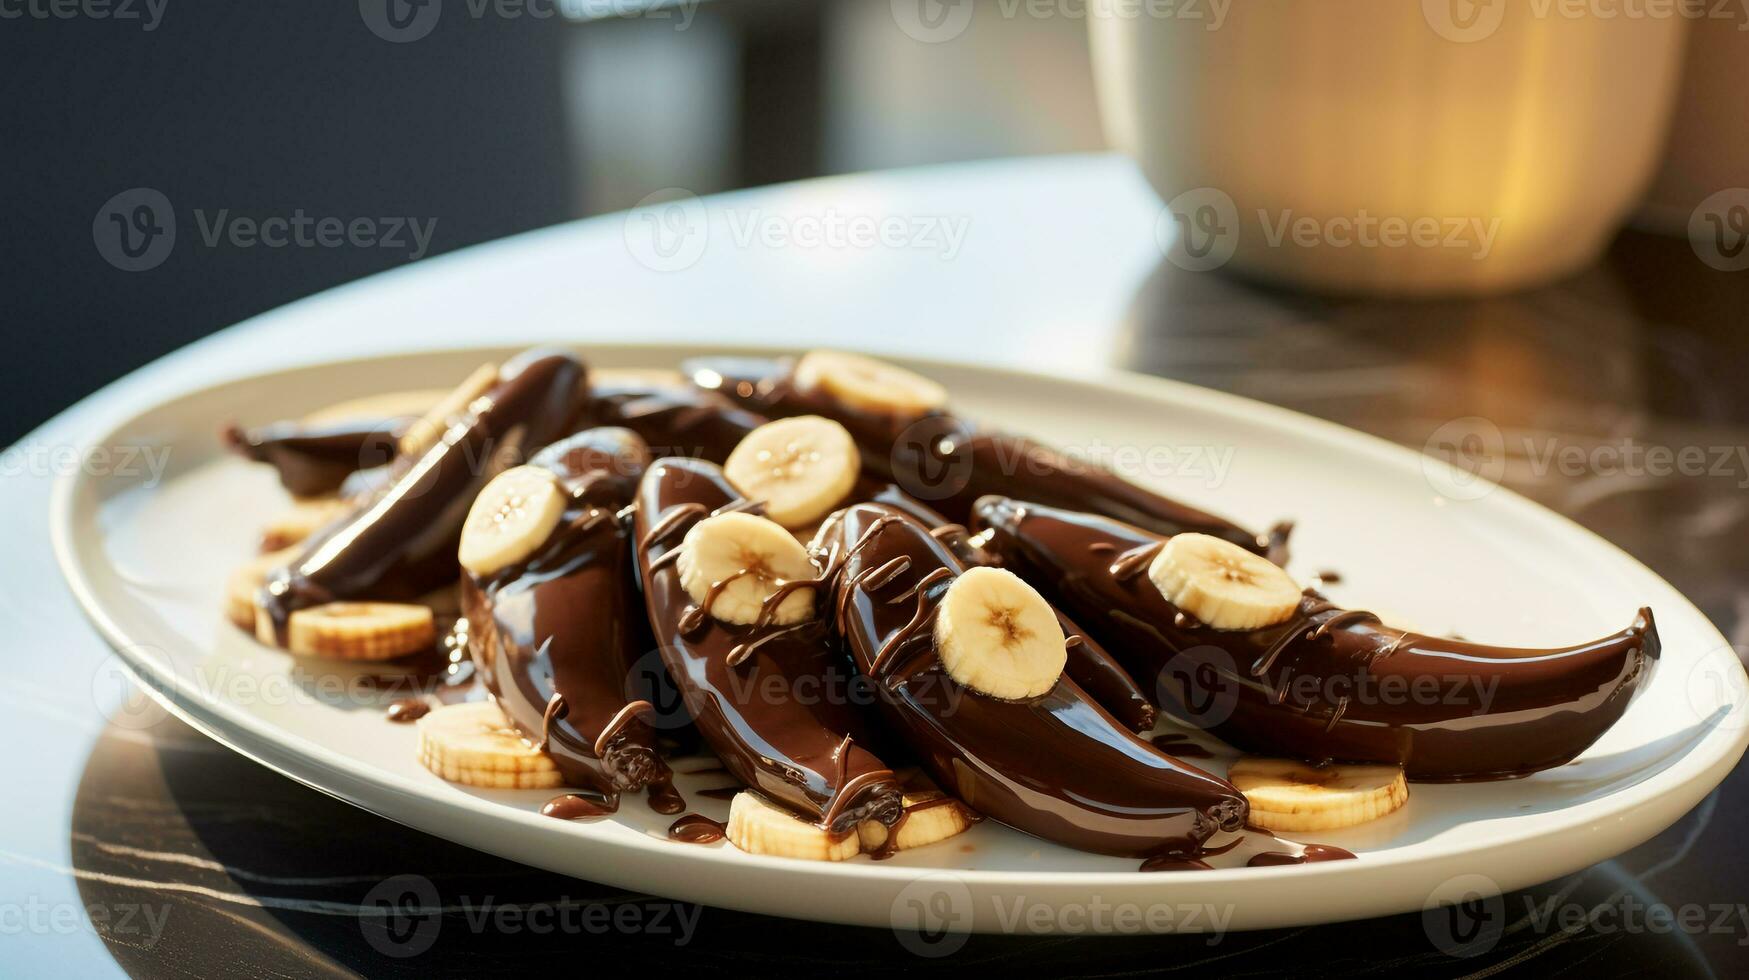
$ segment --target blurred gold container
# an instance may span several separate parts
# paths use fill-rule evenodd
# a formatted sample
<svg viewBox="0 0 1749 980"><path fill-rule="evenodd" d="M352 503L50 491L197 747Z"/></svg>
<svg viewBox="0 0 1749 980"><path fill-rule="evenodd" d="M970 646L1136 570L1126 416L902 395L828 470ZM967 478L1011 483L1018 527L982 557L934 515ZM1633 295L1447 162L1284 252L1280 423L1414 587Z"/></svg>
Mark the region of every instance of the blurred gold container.
<svg viewBox="0 0 1749 980"><path fill-rule="evenodd" d="M1274 0L1263 4L1207 0L1092 0L1089 21L1095 76L1108 138L1135 159L1168 206L1161 223L1162 244L1173 261L1190 268L1232 268L1322 290L1409 294L1498 292L1555 278L1593 261L1630 212L1659 160L1689 25L1678 4L1625 6L1606 0Z"/></svg>

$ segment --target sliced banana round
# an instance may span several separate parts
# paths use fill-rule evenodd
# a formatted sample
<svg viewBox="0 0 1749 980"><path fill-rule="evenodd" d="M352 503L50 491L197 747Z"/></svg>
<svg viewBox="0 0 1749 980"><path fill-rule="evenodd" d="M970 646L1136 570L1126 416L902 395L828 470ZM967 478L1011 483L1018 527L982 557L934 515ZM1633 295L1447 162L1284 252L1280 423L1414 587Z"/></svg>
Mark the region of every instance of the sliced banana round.
<svg viewBox="0 0 1749 980"><path fill-rule="evenodd" d="M400 454L406 456L420 455L437 443L449 427L468 413L473 402L491 390L499 381L498 365L482 363L457 387L444 396L422 416L410 426L400 439L397 449Z"/></svg>
<svg viewBox="0 0 1749 980"><path fill-rule="evenodd" d="M349 514L355 509L355 503L336 496L302 498L295 500L291 508L270 520L263 528L260 546L263 552L274 552L301 542L328 524Z"/></svg>
<svg viewBox="0 0 1749 980"><path fill-rule="evenodd" d="M732 799L725 835L736 847L747 853L821 861L842 861L861 852L861 842L857 832L836 835L815 824L806 821L754 791L742 791Z"/></svg>
<svg viewBox="0 0 1749 980"><path fill-rule="evenodd" d="M1328 764L1319 766L1296 760L1247 756L1236 761L1229 770L1228 780L1245 795L1250 805L1249 822L1272 831L1295 832L1330 830L1365 823L1385 816L1402 807L1409 795L1402 767L1393 765Z"/></svg>
<svg viewBox="0 0 1749 980"><path fill-rule="evenodd" d="M441 706L418 720L419 756L424 767L446 780L476 787L513 789L554 788L563 784L563 777L553 760L529 744L506 720L497 705L490 700Z"/></svg>
<svg viewBox="0 0 1749 980"><path fill-rule="evenodd" d="M915 373L867 356L817 349L800 358L791 375L796 388L804 391L824 393L854 408L867 412L900 416L920 415L943 408L948 400L947 391L942 385Z"/></svg>
<svg viewBox="0 0 1749 980"><path fill-rule="evenodd" d="M1017 700L1048 693L1062 674L1066 661L1066 638L1054 609L1036 590L1009 570L978 566L961 574L948 588L937 608L934 629L937 654L949 675L969 687L994 697Z"/></svg>
<svg viewBox="0 0 1749 980"><path fill-rule="evenodd" d="M860 454L850 433L840 423L817 416L800 416L765 423L744 436L723 464L724 475L743 496L763 502L768 518L787 528L806 527L836 507L854 487L860 471Z"/></svg>
<svg viewBox="0 0 1749 980"><path fill-rule="evenodd" d="M1169 602L1210 627L1222 630L1252 630L1284 621L1295 613L1301 598L1301 590L1281 567L1228 541L1205 534L1185 533L1170 537L1149 566L1148 578Z"/></svg>
<svg viewBox="0 0 1749 980"><path fill-rule="evenodd" d="M421 605L378 602L333 602L293 611L287 620L286 647L295 654L349 660L387 660L430 649L436 640L434 617L430 608ZM255 624L257 636L265 643L272 644L276 641L273 623L266 610L257 608Z"/></svg>
<svg viewBox="0 0 1749 980"><path fill-rule="evenodd" d="M523 465L506 470L488 483L475 499L465 520L458 550L458 561L463 568L479 576L486 576L525 559L545 543L562 518L567 500L552 472L542 467Z"/></svg>
<svg viewBox="0 0 1749 980"><path fill-rule="evenodd" d="M890 850L901 851L926 846L957 835L970 828L980 818L968 807L938 790L923 790L903 794L904 814L897 826L897 839ZM877 821L869 820L859 823L858 828L862 849L866 852L885 850L891 829Z"/></svg>
<svg viewBox="0 0 1749 980"><path fill-rule="evenodd" d="M225 595L226 618L243 630L253 630L256 623L256 594L271 572L289 565L299 557L302 549L295 547L287 547L260 555L233 571L227 580Z"/></svg>
<svg viewBox="0 0 1749 980"><path fill-rule="evenodd" d="M759 618L764 604L784 583L814 578L817 574L804 546L782 527L771 520L743 512L731 512L702 519L691 528L683 540L676 566L682 587L713 619L732 624L750 624ZM791 624L811 618L814 608L814 589L796 589L778 603L769 621L775 624Z"/></svg>

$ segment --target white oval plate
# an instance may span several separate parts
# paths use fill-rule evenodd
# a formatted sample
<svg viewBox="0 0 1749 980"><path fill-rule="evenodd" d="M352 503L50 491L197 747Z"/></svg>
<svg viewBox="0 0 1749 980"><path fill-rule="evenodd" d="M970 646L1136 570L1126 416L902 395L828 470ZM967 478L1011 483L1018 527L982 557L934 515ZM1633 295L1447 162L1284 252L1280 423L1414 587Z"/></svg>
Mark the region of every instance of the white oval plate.
<svg viewBox="0 0 1749 980"><path fill-rule="evenodd" d="M417 764L414 728L385 722L378 701L348 701L345 668L265 649L221 619L221 587L229 571L250 556L259 526L286 502L270 472L225 455L216 436L221 423L285 418L349 396L446 384L502 349L418 353L288 370L197 391L134 415L91 443L112 448L104 475L71 474L56 486L51 525L59 562L78 600L136 678L172 711L221 742L299 781L415 828L541 868L690 901L797 918L877 926L944 925L981 931L1192 930L1285 927L1423 909L1431 901L1528 886L1615 856L1670 825L1725 777L1749 739L1749 682L1728 643L1691 603L1631 557L1557 515L1402 448L1287 411L1185 385L1117 373L1098 384L961 365L912 364L947 384L965 414L1111 459L1138 479L1256 527L1284 515L1298 519L1293 570L1302 581L1323 568L1342 572L1333 596L1433 633L1457 629L1471 639L1526 645L1569 644L1623 628L1641 604L1654 607L1664 642L1663 663L1621 722L1575 763L1521 780L1465 785L1414 785L1409 803L1387 820L1314 838L1358 853L1358 860L1279 868L1222 867L1199 873L1139 874L1135 861L1078 853L987 822L957 839L877 863L865 857L834 865L745 855L729 846L674 844L662 835L669 821L630 799L613 820L567 824L536 813L551 792L478 792L445 783ZM586 351L595 366L672 366L697 348L617 346ZM696 795L706 776L681 780L692 810L721 819L727 804ZM160 480L146 464L139 450L170 454Z"/></svg>

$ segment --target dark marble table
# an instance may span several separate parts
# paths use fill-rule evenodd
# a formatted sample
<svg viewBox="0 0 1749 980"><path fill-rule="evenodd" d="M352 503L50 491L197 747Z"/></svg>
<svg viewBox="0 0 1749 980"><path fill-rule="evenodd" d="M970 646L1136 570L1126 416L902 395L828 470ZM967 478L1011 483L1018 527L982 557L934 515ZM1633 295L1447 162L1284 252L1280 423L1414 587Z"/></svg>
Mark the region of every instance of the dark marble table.
<svg viewBox="0 0 1749 980"><path fill-rule="evenodd" d="M815 925L671 902L525 868L409 830L294 783L223 748L151 705L114 712L100 695L103 651L59 587L41 528L49 472L15 466L0 482L0 535L17 544L0 575L7 681L0 685L0 782L0 975L227 977L530 975L560 971L731 973L804 971L851 975L988 969L1099 976L1170 972L1428 975L1740 976L1749 970L1749 851L1735 809L1749 806L1749 779L1739 771L1676 825L1631 852L1572 876L1469 909L1443 924L1418 914L1307 929L1177 937L971 937L947 956L922 956L892 931ZM1097 158L995 164L861 178L809 192L881 198L889 208L959 208L975 230L957 264L944 271L918 257L849 257L843 310L902 281L913 288L882 311L897 324L876 346L974 357L999 335L1009 360L1048 365L1059 348L1069 369L1102 362L1205 385L1323 416L1419 449L1448 420L1479 415L1505 434L1504 482L1611 539L1686 591L1740 648L1749 640L1749 467L1734 451L1749 441L1749 273L1718 273L1696 260L1685 241L1627 233L1593 270L1547 288L1489 301L1407 303L1316 298L1153 262L1142 243L1157 206L1121 160ZM759 287L789 281L792 257L714 252L680 275L638 277L557 257L531 267L528 247L495 246L465 262L517 267L530 287L493 343L512 335L857 343L877 314L822 308L819 283L785 297ZM292 326L278 314L183 351L152 385L122 383L28 437L22 445L66 443L100 416L183 385L299 359L477 337L479 305L434 315L419 334L400 327L352 337L319 298L303 310L296 351L272 346ZM1727 447L1728 464L1700 475L1608 462L1630 454L1589 450L1633 445ZM549 234L544 250L615 251L623 229L614 217ZM610 315L576 329L550 316L567 295ZM459 291L502 287L506 279L452 263L446 277ZM723 207L798 207L793 189L724 198ZM1554 466L1517 446L1585 446L1584 466ZM1454 958L1435 940L1454 924L1490 936ZM735 311L718 286L760 299L767 317ZM387 898L416 909L407 916L360 915ZM965 317L932 337L928 310ZM632 331L613 311L647 314ZM988 315L964 314L982 296Z"/></svg>

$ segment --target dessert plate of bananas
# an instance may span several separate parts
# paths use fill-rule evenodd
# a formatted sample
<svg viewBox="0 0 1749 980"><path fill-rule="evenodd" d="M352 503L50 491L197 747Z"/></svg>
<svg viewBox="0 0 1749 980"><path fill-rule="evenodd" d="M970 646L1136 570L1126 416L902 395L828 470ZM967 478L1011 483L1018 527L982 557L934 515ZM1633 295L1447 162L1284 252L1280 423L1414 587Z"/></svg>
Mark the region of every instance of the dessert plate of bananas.
<svg viewBox="0 0 1749 980"><path fill-rule="evenodd" d="M551 346L422 352L280 371L192 392L115 422L93 444L168 452L161 478L74 473L56 487L51 528L69 586L141 687L210 736L289 776L410 826L528 864L685 900L806 919L909 929L1057 931L1087 928L1089 903L1136 909L1136 929L1269 928L1432 908L1542 881L1611 857L1669 826L1725 777L1749 741L1745 674L1726 639L1668 583L1587 531L1465 471L1340 427L1230 396L1127 374L1074 380L964 364L889 362L850 352Z"/></svg>

